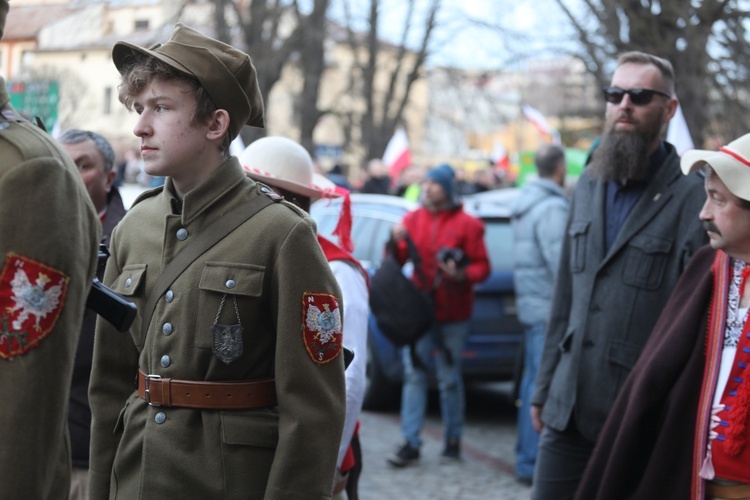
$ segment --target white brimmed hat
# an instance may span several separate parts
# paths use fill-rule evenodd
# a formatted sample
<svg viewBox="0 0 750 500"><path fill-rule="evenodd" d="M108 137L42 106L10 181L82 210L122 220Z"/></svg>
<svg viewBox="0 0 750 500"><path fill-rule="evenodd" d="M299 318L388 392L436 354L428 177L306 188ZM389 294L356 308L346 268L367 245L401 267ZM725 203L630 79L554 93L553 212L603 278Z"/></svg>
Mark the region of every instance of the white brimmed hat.
<svg viewBox="0 0 750 500"><path fill-rule="evenodd" d="M309 198L314 201L326 196L338 197L326 191L326 187L315 183L312 159L307 151L299 144L288 138L275 136L258 139L245 148L239 156L240 163L248 176L253 179Z"/></svg>
<svg viewBox="0 0 750 500"><path fill-rule="evenodd" d="M746 134L716 151L700 150L690 150L684 153L681 159L681 170L687 175L708 163L726 186L729 191L739 198L750 201L750 134Z"/></svg>

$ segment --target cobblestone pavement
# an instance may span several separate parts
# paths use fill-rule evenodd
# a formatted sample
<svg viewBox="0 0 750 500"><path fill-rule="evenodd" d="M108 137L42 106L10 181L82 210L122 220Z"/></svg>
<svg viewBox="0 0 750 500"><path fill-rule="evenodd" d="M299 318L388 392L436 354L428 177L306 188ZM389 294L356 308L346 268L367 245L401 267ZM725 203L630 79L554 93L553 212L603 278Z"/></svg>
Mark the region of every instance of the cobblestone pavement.
<svg viewBox="0 0 750 500"><path fill-rule="evenodd" d="M482 499L505 500L529 500L530 488L516 481L514 471L515 423L515 408L504 398L471 395L467 411L467 422L462 440L462 462L451 464L442 464L439 457L443 447L442 428L436 401L431 402L427 420L422 433L421 459L418 463L404 468L394 468L385 461L401 443L398 412L362 412L360 437L363 451L363 469L359 486L361 500L403 499L416 500L467 500Z"/></svg>

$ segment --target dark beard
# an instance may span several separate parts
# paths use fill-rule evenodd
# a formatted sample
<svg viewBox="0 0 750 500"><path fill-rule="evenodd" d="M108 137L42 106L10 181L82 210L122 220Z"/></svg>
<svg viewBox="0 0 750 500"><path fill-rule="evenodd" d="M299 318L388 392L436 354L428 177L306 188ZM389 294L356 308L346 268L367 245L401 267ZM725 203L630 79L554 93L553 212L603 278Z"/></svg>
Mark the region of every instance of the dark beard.
<svg viewBox="0 0 750 500"><path fill-rule="evenodd" d="M599 145L593 153L592 162L590 166L592 174L601 178L605 181L614 180L622 182L628 180L641 181L650 179L651 167L649 160L650 153L649 148L661 132L662 124L660 119L654 118L651 122L644 123L633 132L616 132L613 124L609 125Z"/></svg>
<svg viewBox="0 0 750 500"><path fill-rule="evenodd" d="M590 167L591 173L605 181L615 180L622 182L626 180L648 180L650 172L649 147L654 139L641 133L620 133L609 130L604 136L593 154Z"/></svg>

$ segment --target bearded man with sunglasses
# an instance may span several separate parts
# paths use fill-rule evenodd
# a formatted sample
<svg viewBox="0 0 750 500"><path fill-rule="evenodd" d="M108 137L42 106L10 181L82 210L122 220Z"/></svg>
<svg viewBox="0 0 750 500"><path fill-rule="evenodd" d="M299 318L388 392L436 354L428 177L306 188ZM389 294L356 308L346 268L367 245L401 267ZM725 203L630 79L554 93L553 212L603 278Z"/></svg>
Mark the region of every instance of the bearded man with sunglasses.
<svg viewBox="0 0 750 500"><path fill-rule="evenodd" d="M680 159L672 145L660 139L663 130L675 113L674 74L670 62L653 55L631 51L620 56L609 87L603 89L607 103L605 132L575 190L562 249L549 322L531 410L534 426L542 432L534 477L533 500L572 498L615 398L638 357L688 260L707 239L697 216L705 199L701 177L681 175Z"/></svg>

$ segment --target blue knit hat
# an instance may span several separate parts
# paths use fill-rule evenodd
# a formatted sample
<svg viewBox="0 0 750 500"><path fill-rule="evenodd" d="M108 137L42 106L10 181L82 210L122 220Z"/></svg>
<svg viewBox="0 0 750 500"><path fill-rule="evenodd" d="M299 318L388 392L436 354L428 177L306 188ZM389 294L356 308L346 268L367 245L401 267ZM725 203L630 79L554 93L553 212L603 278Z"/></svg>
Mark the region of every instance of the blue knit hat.
<svg viewBox="0 0 750 500"><path fill-rule="evenodd" d="M426 178L440 184L447 196L452 200L454 200L457 192L457 188L455 178L455 173L449 164L442 164L433 168L426 173Z"/></svg>
<svg viewBox="0 0 750 500"><path fill-rule="evenodd" d="M445 193L449 201L449 205L451 208L459 206L458 192L454 169L448 164L442 164L430 169L424 177L439 184Z"/></svg>

